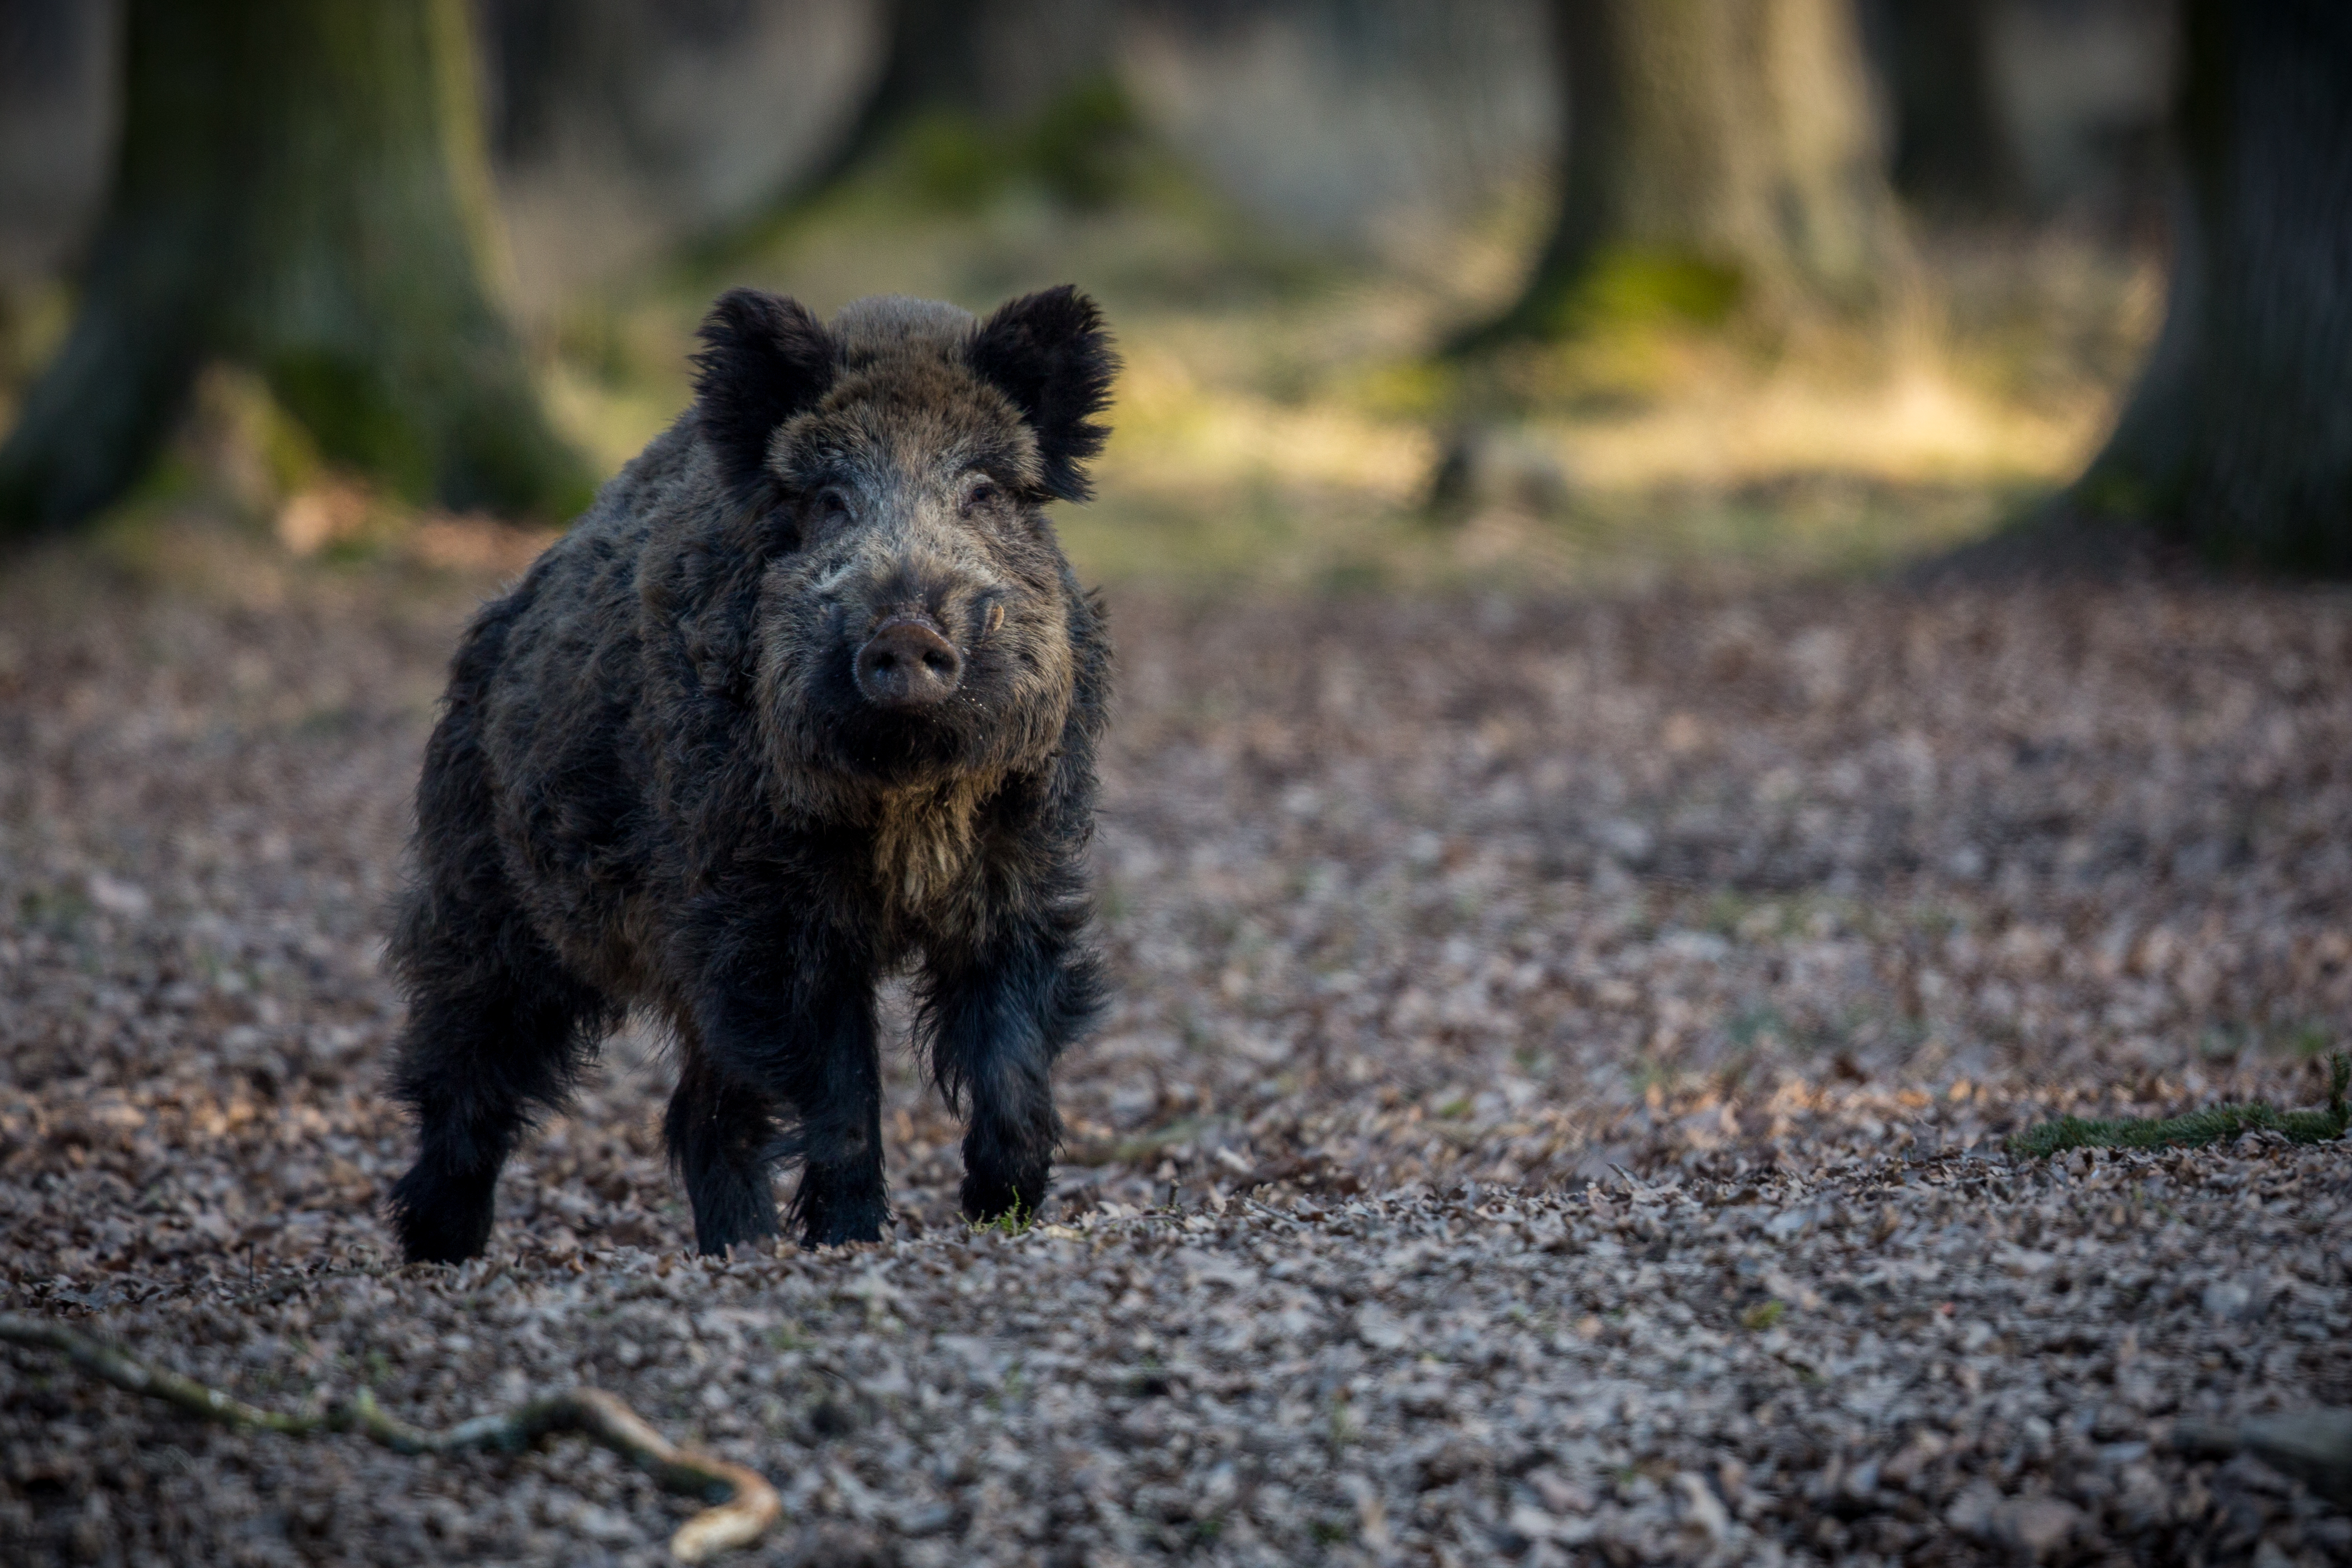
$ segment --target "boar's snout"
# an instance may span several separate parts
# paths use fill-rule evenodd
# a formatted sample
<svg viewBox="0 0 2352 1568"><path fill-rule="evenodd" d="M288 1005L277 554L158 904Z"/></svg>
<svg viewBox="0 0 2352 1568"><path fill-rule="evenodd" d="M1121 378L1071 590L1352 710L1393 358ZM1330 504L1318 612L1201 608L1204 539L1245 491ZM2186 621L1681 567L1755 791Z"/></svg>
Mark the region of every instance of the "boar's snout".
<svg viewBox="0 0 2352 1568"><path fill-rule="evenodd" d="M856 652L854 668L856 685L867 701L878 707L898 710L918 709L941 701L955 691L962 676L963 657L928 616L900 614L886 618Z"/></svg>

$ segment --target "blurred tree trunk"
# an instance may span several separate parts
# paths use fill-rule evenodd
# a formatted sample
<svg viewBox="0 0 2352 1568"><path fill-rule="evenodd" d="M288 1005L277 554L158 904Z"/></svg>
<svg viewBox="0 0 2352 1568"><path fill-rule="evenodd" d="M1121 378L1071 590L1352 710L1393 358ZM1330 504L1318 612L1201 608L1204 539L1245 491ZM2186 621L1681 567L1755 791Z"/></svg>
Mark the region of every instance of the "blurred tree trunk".
<svg viewBox="0 0 2352 1568"><path fill-rule="evenodd" d="M131 0L126 19L125 121L116 176L73 328L0 453L0 531L75 523L118 498L141 473L183 405L200 363L217 355L251 363L329 458L372 474L407 499L560 517L587 499L588 474L547 426L516 342L481 284L491 214L464 0L375 0L348 6L301 0Z"/></svg>
<svg viewBox="0 0 2352 1568"><path fill-rule="evenodd" d="M1104 0L881 0L889 41L885 65L847 134L813 173L800 180L793 201L803 204L827 192L917 122L934 116L956 129L999 132L1059 109L1069 110L1074 92L1083 95L1112 78L1121 8ZM1118 134L1115 125L1087 122L1087 112L1100 115L1105 108L1098 97L1065 132L1084 142L1098 131ZM1110 150L1073 146L1069 151L1079 158Z"/></svg>
<svg viewBox="0 0 2352 1568"><path fill-rule="evenodd" d="M802 184L803 197L817 195L840 181L918 115L940 110L977 116L985 100L978 62L981 19L981 0L887 0L889 43L885 67L864 107L838 148Z"/></svg>
<svg viewBox="0 0 2352 1568"><path fill-rule="evenodd" d="M1893 181L1898 191L1925 208L1979 217L2012 209L2021 198L2025 180L2001 106L1994 56L1997 0L1882 0L1878 18L1884 29L1883 55L1894 113Z"/></svg>
<svg viewBox="0 0 2352 1568"><path fill-rule="evenodd" d="M1456 345L1474 349L1506 338L1558 336L1577 327L1580 303L1614 269L1609 293L1706 316L1742 301L1785 312L1811 302L1854 311L1876 305L1900 244L1871 122L1852 0L1553 0L1556 63L1568 98L1569 132L1559 217L1525 293L1504 315Z"/></svg>
<svg viewBox="0 0 2352 1568"><path fill-rule="evenodd" d="M2222 560L2331 574L2352 572L2352 13L2332 0L2189 0L2178 120L2184 174L2168 321L2115 434L2074 492L2085 510L2147 521L2162 536Z"/></svg>

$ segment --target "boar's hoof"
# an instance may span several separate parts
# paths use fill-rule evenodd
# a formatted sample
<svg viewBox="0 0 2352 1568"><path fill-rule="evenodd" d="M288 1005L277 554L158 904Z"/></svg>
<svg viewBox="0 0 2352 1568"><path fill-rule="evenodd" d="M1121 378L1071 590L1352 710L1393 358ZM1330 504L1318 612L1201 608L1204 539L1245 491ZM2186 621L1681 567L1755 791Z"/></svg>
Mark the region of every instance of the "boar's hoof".
<svg viewBox="0 0 2352 1568"><path fill-rule="evenodd" d="M857 652L854 669L858 689L869 702L887 709L913 709L941 701L957 689L962 670L962 657L929 617L901 615L887 618Z"/></svg>
<svg viewBox="0 0 2352 1568"><path fill-rule="evenodd" d="M458 1263L482 1254L493 1224L493 1192L489 1183L436 1179L419 1164L394 1184L388 1206L406 1262Z"/></svg>

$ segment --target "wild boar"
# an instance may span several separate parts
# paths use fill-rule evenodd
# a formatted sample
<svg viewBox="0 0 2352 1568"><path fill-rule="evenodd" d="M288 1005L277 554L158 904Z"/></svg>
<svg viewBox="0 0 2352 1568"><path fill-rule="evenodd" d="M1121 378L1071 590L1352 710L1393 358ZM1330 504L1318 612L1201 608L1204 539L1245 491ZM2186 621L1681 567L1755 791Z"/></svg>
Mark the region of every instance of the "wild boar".
<svg viewBox="0 0 2352 1568"><path fill-rule="evenodd" d="M722 296L703 325L694 405L606 486L589 512L463 635L417 791L415 869L389 951L410 1005L392 1086L418 1125L419 1157L391 1191L389 1213L409 1259L461 1260L485 1248L499 1171L534 1117L557 1107L604 1036L634 1008L667 1026L679 1068L666 1130L705 1254L779 1232L771 1167L799 1163L790 1218L805 1246L878 1239L888 1216L883 1163L876 984L908 966L933 1079L967 1120L961 1205L976 1220L1039 1208L1060 1132L1049 1074L1104 1000L1086 865L1112 659L1098 598L1080 590L1044 507L1086 498L1117 361L1097 306L1066 286L1011 301L982 321L952 306L895 297L860 300L824 324L794 300L744 289Z"/></svg>

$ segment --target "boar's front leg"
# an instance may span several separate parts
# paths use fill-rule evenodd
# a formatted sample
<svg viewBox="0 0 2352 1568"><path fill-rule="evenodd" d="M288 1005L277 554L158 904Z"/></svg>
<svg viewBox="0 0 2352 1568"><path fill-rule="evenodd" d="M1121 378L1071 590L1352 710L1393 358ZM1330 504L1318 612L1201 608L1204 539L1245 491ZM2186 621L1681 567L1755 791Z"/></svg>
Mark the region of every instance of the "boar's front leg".
<svg viewBox="0 0 2352 1568"><path fill-rule="evenodd" d="M684 1181L694 1215L698 1252L723 1256L730 1246L776 1235L780 1226L769 1173L777 1127L765 1096L753 1085L725 1076L713 1066L698 1041L689 1037L683 1044L681 1074L666 1118L666 1136L672 1161Z"/></svg>
<svg viewBox="0 0 2352 1568"><path fill-rule="evenodd" d="M952 1107L970 1101L961 1202L966 1216L980 1222L1008 1215L1034 1216L1045 1199L1062 1129L1052 1098L1051 1069L1061 1051L1086 1031L1101 1005L1102 985L1097 962L1077 941L1082 916L1074 911L1052 924L1010 933L976 952L932 956L921 988L935 1078Z"/></svg>
<svg viewBox="0 0 2352 1568"><path fill-rule="evenodd" d="M793 973L773 984L719 984L697 1009L697 1035L717 1076L758 1088L793 1123L761 1152L760 1165L796 1157L803 1169L789 1216L808 1247L880 1239L888 1215L880 1131L881 1082L871 976L866 965L849 957L802 955ZM696 1192L698 1247L711 1253L758 1231L759 1215L734 1199L742 1176L723 1159L711 1163L707 1193ZM695 1164L673 1121L672 1150L695 1187ZM717 1226L702 1228L707 1194Z"/></svg>

